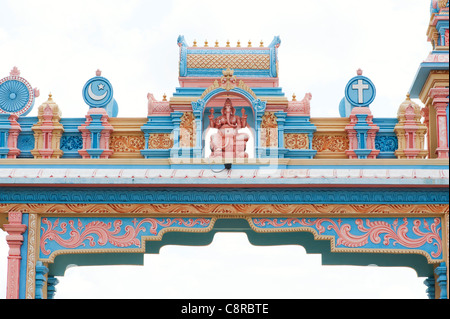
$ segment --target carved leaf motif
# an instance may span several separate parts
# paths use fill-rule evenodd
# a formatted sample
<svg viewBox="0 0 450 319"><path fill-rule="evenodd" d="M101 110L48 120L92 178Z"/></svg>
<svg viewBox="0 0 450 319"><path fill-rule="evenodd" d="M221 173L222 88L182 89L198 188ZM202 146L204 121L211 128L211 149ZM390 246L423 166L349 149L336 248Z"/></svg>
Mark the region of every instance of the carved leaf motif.
<svg viewBox="0 0 450 319"><path fill-rule="evenodd" d="M173 147L173 141L171 137L171 134L167 133L157 133L155 134L150 134L149 138L148 147L150 149L169 149Z"/></svg>
<svg viewBox="0 0 450 319"><path fill-rule="evenodd" d="M181 118L180 129L180 146L183 147L193 147L195 146L196 136L196 128L195 117L192 112L185 112Z"/></svg>
<svg viewBox="0 0 450 319"><path fill-rule="evenodd" d="M345 150L349 149L349 141L347 136L341 135L313 135L312 148L320 152L326 151L335 152L345 152Z"/></svg>
<svg viewBox="0 0 450 319"><path fill-rule="evenodd" d="M145 140L143 136L112 136L110 140L110 148L116 152L139 152L139 151L144 149L145 147Z"/></svg>
<svg viewBox="0 0 450 319"><path fill-rule="evenodd" d="M288 134L284 134L284 138L285 146L288 149L309 149L309 139L308 134L286 133Z"/></svg>

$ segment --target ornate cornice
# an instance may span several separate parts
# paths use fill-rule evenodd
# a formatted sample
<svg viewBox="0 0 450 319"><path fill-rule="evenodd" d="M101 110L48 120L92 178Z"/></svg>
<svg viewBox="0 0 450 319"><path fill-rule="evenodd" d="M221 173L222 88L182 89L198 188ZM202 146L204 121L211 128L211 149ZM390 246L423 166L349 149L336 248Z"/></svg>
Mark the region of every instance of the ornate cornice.
<svg viewBox="0 0 450 319"><path fill-rule="evenodd" d="M82 214L93 215L122 215L175 216L215 216L225 217L262 216L285 216L306 215L310 216L339 215L428 215L438 216L449 213L449 204L398 204L394 205L384 204L107 204L70 204L62 203L58 204L50 203L41 204L17 203L0 204L0 214L12 211L20 211L24 213L51 215L78 215Z"/></svg>
<svg viewBox="0 0 450 319"><path fill-rule="evenodd" d="M428 188L387 187L383 188L372 187L342 188L325 187L277 188L275 192L273 188L216 188L212 187L184 188L172 187L174 188L136 187L131 192L129 187L96 188L52 187L5 187L0 189L0 207L8 203L36 204L45 203L62 203L85 204L91 203L104 204L123 204L127 203L146 204L230 204L238 203L245 204L392 204L447 204L449 200L448 187Z"/></svg>

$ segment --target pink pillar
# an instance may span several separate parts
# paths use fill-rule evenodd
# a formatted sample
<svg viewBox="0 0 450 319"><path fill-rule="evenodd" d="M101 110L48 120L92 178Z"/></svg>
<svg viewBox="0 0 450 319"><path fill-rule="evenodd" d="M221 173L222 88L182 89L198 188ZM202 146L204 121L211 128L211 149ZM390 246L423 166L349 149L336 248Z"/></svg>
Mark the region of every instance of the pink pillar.
<svg viewBox="0 0 450 319"><path fill-rule="evenodd" d="M436 121L437 143L437 147L436 152L439 158L448 158L449 154L447 122L447 114L446 109L449 103L449 88L440 87L438 88L432 88L429 93L432 100L432 104L436 111Z"/></svg>
<svg viewBox="0 0 450 319"><path fill-rule="evenodd" d="M22 235L25 231L27 227L26 225L22 224L22 212L9 212L8 218L9 224L5 224L4 228L8 233L6 240L9 246L8 262L7 275L7 290L6 299L19 299L20 266L21 256L20 252L22 244L24 239Z"/></svg>

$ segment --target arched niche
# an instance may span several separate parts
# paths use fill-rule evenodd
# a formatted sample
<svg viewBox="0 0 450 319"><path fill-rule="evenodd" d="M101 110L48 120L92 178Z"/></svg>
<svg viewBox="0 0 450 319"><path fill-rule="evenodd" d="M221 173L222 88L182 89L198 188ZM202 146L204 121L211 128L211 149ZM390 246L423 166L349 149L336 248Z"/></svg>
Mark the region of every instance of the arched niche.
<svg viewBox="0 0 450 319"><path fill-rule="evenodd" d="M208 157L209 152L207 139L209 139L210 133L208 129L209 123L209 112L213 107L215 116L220 115L220 111L224 104L226 99L230 98L238 116L242 116L242 109L245 109L246 115L248 116L247 121L251 138L247 144L247 148L251 148L252 157L258 157L257 152L260 142L260 124L266 108L266 102L257 98L253 91L240 81L240 87L235 87L229 90L224 89L216 84L205 90L200 99L191 103L196 121L196 131L197 135L196 148L196 153L202 157Z"/></svg>

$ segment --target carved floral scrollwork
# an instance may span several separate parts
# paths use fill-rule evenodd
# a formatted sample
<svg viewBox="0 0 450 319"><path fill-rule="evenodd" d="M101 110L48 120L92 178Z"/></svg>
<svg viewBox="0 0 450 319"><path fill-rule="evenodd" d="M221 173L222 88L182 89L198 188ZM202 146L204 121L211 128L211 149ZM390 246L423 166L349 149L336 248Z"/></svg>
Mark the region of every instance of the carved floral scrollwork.
<svg viewBox="0 0 450 319"><path fill-rule="evenodd" d="M148 144L148 148L151 149L169 149L173 147L173 140L170 133L156 133L154 134L150 134Z"/></svg>
<svg viewBox="0 0 450 319"><path fill-rule="evenodd" d="M312 148L320 152L326 151L333 152L345 152L349 147L349 140L347 136L341 135L313 135Z"/></svg>
<svg viewBox="0 0 450 319"><path fill-rule="evenodd" d="M284 139L285 147L288 149L309 149L309 139L308 134L287 133L285 134L284 135Z"/></svg>
<svg viewBox="0 0 450 319"><path fill-rule="evenodd" d="M255 231L278 231L311 230L317 238L323 239L334 238L333 245L335 250L361 249L380 251L398 250L405 253L409 251L417 253L419 249L427 258L431 262L439 262L442 258L441 218L405 218L401 224L398 218L376 219L368 219L364 220L359 218L355 219L347 218L318 218L314 219L306 218L257 218L251 219L252 227Z"/></svg>
<svg viewBox="0 0 450 319"><path fill-rule="evenodd" d="M60 149L64 151L78 150L83 148L83 141L81 136L79 135L63 135L60 142Z"/></svg>
<svg viewBox="0 0 450 319"><path fill-rule="evenodd" d="M263 116L262 115L261 130L261 143L266 147L277 147L278 145L278 125L276 116L275 116L274 112L265 112Z"/></svg>
<svg viewBox="0 0 450 319"><path fill-rule="evenodd" d="M145 140L143 136L112 136L110 139L110 148L116 152L138 152L143 149L145 148Z"/></svg>
<svg viewBox="0 0 450 319"><path fill-rule="evenodd" d="M213 220L206 218L125 218L119 219L75 218L55 218L50 217L42 219L41 223L40 250L40 258L50 258L52 253L67 249L112 249L132 247L141 248L142 242L147 238L152 238L158 241L166 230L194 232L209 231L213 224Z"/></svg>
<svg viewBox="0 0 450 319"><path fill-rule="evenodd" d="M181 117L180 130L180 146L183 147L193 147L195 146L196 136L196 128L195 117L193 113L194 112L184 112L183 116Z"/></svg>
<svg viewBox="0 0 450 319"><path fill-rule="evenodd" d="M383 152L393 152L397 150L398 146L398 142L397 137L391 136L376 136L375 141L375 148Z"/></svg>

